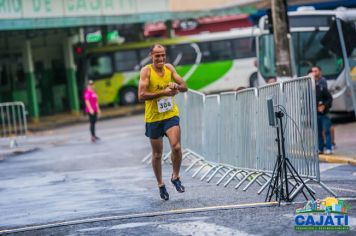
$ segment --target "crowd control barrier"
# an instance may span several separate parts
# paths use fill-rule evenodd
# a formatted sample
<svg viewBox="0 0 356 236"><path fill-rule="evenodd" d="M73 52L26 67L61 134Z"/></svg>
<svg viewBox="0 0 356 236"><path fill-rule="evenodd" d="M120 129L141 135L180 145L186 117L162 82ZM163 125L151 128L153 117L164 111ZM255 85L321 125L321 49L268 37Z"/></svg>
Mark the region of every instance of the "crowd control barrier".
<svg viewBox="0 0 356 236"><path fill-rule="evenodd" d="M24 104L21 102L10 102L8 103L0 103L0 138L5 140L6 139L10 141L10 146L13 147L17 145L17 139L21 137L25 137L27 133L27 127L26 112Z"/></svg>
<svg viewBox="0 0 356 236"><path fill-rule="evenodd" d="M235 181L237 189L245 184L243 191L248 190L251 185L257 183L259 187L258 194L264 191L272 179L272 173L275 166L277 154L277 145L276 141L277 129L269 124L268 115L267 99L272 99L275 111L280 111L284 113L283 120L286 154L298 173L306 183L315 182L336 197L336 194L320 181L320 176L317 137L317 117L315 99L315 81L308 77L300 78L266 85L262 87L245 89L237 92L229 92L213 95L205 95L192 90L175 96L175 100L179 107L180 111L182 137L183 159L188 158L192 160L185 171L193 171L193 176L209 182L217 177L217 185L222 183L226 186ZM296 195L302 188L299 183L290 180ZM165 140L165 159L169 158L169 143ZM149 160L149 154L143 161Z"/></svg>

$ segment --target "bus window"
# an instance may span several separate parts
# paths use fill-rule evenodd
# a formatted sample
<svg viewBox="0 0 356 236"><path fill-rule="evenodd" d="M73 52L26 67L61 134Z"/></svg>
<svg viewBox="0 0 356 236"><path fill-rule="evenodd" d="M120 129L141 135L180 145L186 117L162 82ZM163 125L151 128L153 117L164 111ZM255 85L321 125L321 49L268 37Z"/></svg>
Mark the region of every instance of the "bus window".
<svg viewBox="0 0 356 236"><path fill-rule="evenodd" d="M292 35L296 66L297 76L304 76L312 66L316 65L321 67L323 75L328 79L335 79L341 72L344 66L343 59L330 50L325 47L320 43L326 32L324 31L307 31L305 32L293 32ZM272 77L276 76L275 57L273 35L264 35L260 37L259 44L259 59L258 64L260 73L262 74L264 78Z"/></svg>
<svg viewBox="0 0 356 236"><path fill-rule="evenodd" d="M233 39L232 41L232 45L235 59L243 58L247 58L256 57L255 46L255 38L251 37L247 37L249 38L245 38Z"/></svg>
<svg viewBox="0 0 356 236"><path fill-rule="evenodd" d="M94 78L105 76L109 75L113 73L112 63L111 56L109 55L100 55L90 58L89 63L88 73L89 77Z"/></svg>
<svg viewBox="0 0 356 236"><path fill-rule="evenodd" d="M150 63L150 59L149 52L150 54L149 48L142 48L144 49L139 49L139 66L140 68Z"/></svg>
<svg viewBox="0 0 356 236"><path fill-rule="evenodd" d="M229 40L225 40L221 41L215 41L211 42L211 51L212 59L213 61L220 60L228 60L233 58L232 52L231 41Z"/></svg>
<svg viewBox="0 0 356 236"><path fill-rule="evenodd" d="M189 44L183 44L181 45L176 45L170 46L169 51L169 59L168 61L174 65L179 65L194 64L196 60L197 54L194 48Z"/></svg>
<svg viewBox="0 0 356 236"><path fill-rule="evenodd" d="M114 58L115 66L116 71L131 71L139 69L139 68L135 67L137 66L139 62L138 61L137 55L135 50L131 50L129 51L119 51L114 54Z"/></svg>
<svg viewBox="0 0 356 236"><path fill-rule="evenodd" d="M201 62L210 62L211 60L211 52L209 47L209 43L207 42L203 42L198 44L201 54L202 52L202 57Z"/></svg>
<svg viewBox="0 0 356 236"><path fill-rule="evenodd" d="M294 44L294 50L296 61L299 63L296 63L297 71L297 75L300 76L306 75L308 71L311 67L315 65L320 66L324 77L328 79L335 79L341 72L343 68L343 59L331 50L324 46L321 42L326 32L324 31L314 31L310 32L296 32L292 33L292 36ZM337 38L336 44L341 44Z"/></svg>

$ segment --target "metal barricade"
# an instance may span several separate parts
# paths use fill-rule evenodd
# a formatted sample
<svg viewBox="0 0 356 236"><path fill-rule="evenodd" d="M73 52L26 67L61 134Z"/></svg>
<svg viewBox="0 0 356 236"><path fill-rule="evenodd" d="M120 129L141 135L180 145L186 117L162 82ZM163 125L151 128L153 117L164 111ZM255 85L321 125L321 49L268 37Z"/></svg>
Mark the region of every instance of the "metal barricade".
<svg viewBox="0 0 356 236"><path fill-rule="evenodd" d="M204 112L204 124L206 128L204 131L204 156L206 160L212 162L219 163L221 162L220 158L219 137L219 125L220 115L219 111L220 97L219 95L210 95L205 97Z"/></svg>
<svg viewBox="0 0 356 236"><path fill-rule="evenodd" d="M204 128L203 119L205 95L201 93L191 90L187 90L187 101L186 105L187 113L186 132L187 134L185 144L185 148L193 151L199 155L203 156L203 126Z"/></svg>
<svg viewBox="0 0 356 236"><path fill-rule="evenodd" d="M8 103L0 103L0 138L5 138L10 140L10 146L12 147L17 145L17 138L21 137L25 137L27 133L27 123L25 105L21 102L10 102Z"/></svg>
<svg viewBox="0 0 356 236"><path fill-rule="evenodd" d="M256 88L248 89L237 92L236 102L237 112L235 117L235 121L237 128L236 130L238 131L236 140L237 152L238 153L235 164L238 168L239 167L250 170L256 170L257 166L256 159L256 143L257 137L256 124L255 120L258 116L257 109L257 97L258 93Z"/></svg>
<svg viewBox="0 0 356 236"><path fill-rule="evenodd" d="M285 110L287 118L286 121L285 138L286 154L299 174L303 176L320 180L319 165L317 134L317 121L314 86L315 88L314 80L309 79L307 76L293 81L286 81L282 83L282 90L284 95L284 102L285 106L281 108Z"/></svg>
<svg viewBox="0 0 356 236"><path fill-rule="evenodd" d="M220 114L221 114L219 122L220 138L220 162L229 165L236 166L237 162L238 152L236 142L238 142L238 138L237 136L239 132L236 120L236 116L239 111L237 111L236 100L236 92L229 92L225 93L220 93Z"/></svg>
<svg viewBox="0 0 356 236"><path fill-rule="evenodd" d="M276 136L276 129L270 126L269 125L268 119L267 98L273 98L273 104L281 104L281 91L282 85L279 83L267 85L258 89L258 97L257 108L258 114L256 114L256 130L258 131L257 136L256 144L257 148L256 152L257 152L256 158L257 164L257 169L261 171L268 172L272 172L275 164L277 153L277 145L275 140Z"/></svg>

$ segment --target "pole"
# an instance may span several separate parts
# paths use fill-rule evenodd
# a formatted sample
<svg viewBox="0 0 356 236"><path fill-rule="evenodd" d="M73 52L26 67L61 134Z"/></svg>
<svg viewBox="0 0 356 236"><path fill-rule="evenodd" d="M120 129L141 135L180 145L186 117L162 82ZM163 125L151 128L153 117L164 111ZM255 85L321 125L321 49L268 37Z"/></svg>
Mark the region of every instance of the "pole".
<svg viewBox="0 0 356 236"><path fill-rule="evenodd" d="M289 33L288 25L287 6L286 0L272 0L272 12L273 26L274 38L276 61L276 72L278 77L292 77L291 55L289 45L289 41L288 37Z"/></svg>

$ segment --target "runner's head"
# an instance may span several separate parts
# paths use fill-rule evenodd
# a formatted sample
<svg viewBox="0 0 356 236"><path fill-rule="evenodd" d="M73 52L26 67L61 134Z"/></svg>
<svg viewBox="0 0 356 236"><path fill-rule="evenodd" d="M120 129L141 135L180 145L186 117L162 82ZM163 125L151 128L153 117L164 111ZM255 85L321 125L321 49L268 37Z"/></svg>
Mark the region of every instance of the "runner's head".
<svg viewBox="0 0 356 236"><path fill-rule="evenodd" d="M150 49L150 56L154 67L159 68L157 69L163 68L164 65L166 61L166 52L165 47L160 44L156 43L157 44L153 44Z"/></svg>

